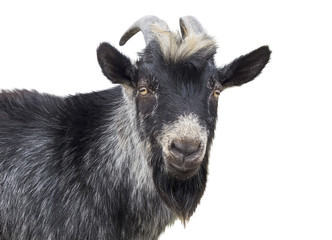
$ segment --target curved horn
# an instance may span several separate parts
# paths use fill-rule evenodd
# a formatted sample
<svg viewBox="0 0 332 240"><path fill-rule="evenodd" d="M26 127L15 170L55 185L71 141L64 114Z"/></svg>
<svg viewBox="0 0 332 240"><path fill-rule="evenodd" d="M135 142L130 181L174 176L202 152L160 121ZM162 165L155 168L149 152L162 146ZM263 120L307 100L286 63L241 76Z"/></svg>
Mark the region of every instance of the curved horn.
<svg viewBox="0 0 332 240"><path fill-rule="evenodd" d="M122 46L133 36L141 30L143 34L145 39L146 45L153 39L154 39L154 34L151 28L151 24L157 25L166 31L170 31L169 30L167 23L164 21L155 16L145 16L135 22L123 35L120 40L119 44Z"/></svg>
<svg viewBox="0 0 332 240"><path fill-rule="evenodd" d="M183 40L189 33L199 34L206 33L204 29L200 23L195 17L191 16L184 16L186 17L181 17L179 21L180 23L181 32Z"/></svg>

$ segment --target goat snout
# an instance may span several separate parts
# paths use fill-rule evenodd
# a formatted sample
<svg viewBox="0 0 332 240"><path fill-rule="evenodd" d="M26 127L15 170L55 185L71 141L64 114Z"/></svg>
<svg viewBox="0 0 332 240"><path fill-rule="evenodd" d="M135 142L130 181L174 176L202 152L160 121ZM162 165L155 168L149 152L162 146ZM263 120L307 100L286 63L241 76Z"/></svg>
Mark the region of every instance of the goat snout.
<svg viewBox="0 0 332 240"><path fill-rule="evenodd" d="M196 159L197 156L200 152L200 148L201 142L197 140L188 139L180 140L181 139L177 139L172 142L170 150L172 155L180 160L180 162L183 161L188 161Z"/></svg>
<svg viewBox="0 0 332 240"><path fill-rule="evenodd" d="M204 144L200 140L196 139L174 139L170 145L169 150L170 155L167 160L168 170L179 179L186 179L196 174L200 167L204 154Z"/></svg>

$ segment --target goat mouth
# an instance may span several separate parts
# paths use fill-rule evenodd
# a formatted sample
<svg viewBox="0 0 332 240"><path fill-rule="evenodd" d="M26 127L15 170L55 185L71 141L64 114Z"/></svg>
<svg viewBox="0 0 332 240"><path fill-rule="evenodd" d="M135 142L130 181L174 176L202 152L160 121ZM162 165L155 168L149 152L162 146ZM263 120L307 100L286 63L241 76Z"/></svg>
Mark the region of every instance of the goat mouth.
<svg viewBox="0 0 332 240"><path fill-rule="evenodd" d="M168 172L176 178L180 179L181 180L186 180L192 177L197 173L200 168L200 164L195 164L195 166L193 166L193 165L189 167L184 164L180 164L180 165L171 161L167 161L167 168Z"/></svg>

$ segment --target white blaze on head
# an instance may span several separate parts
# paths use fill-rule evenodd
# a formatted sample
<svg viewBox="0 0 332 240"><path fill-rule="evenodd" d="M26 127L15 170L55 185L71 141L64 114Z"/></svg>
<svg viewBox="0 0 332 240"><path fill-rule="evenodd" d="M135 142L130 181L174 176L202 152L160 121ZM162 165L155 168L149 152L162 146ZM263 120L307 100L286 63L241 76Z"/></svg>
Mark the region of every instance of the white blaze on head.
<svg viewBox="0 0 332 240"><path fill-rule="evenodd" d="M162 29L157 25L152 25L152 29L160 46L161 51L166 62L172 62L177 63L185 60L189 58L200 51L203 56L212 54L216 52L217 46L215 40L204 32L199 33L189 32L183 40L182 36L178 33L175 33L170 31L166 31Z"/></svg>

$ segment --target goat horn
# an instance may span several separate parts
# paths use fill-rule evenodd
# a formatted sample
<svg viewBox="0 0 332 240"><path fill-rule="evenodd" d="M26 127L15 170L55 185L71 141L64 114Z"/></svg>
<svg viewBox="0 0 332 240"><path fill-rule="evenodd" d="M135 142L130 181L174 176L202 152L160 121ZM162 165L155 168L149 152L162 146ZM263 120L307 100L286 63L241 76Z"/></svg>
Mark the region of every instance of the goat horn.
<svg viewBox="0 0 332 240"><path fill-rule="evenodd" d="M149 42L154 39L154 34L151 28L151 24L157 25L162 29L166 31L170 31L169 30L167 23L164 21L155 16L152 16L148 15L143 17L135 22L123 35L120 40L119 44L122 46L133 36L140 31L143 33L145 40L147 46Z"/></svg>
<svg viewBox="0 0 332 240"><path fill-rule="evenodd" d="M181 17L179 21L180 23L180 27L183 40L189 33L200 34L205 33L205 31L201 24L195 17L191 16L184 16L186 17Z"/></svg>

